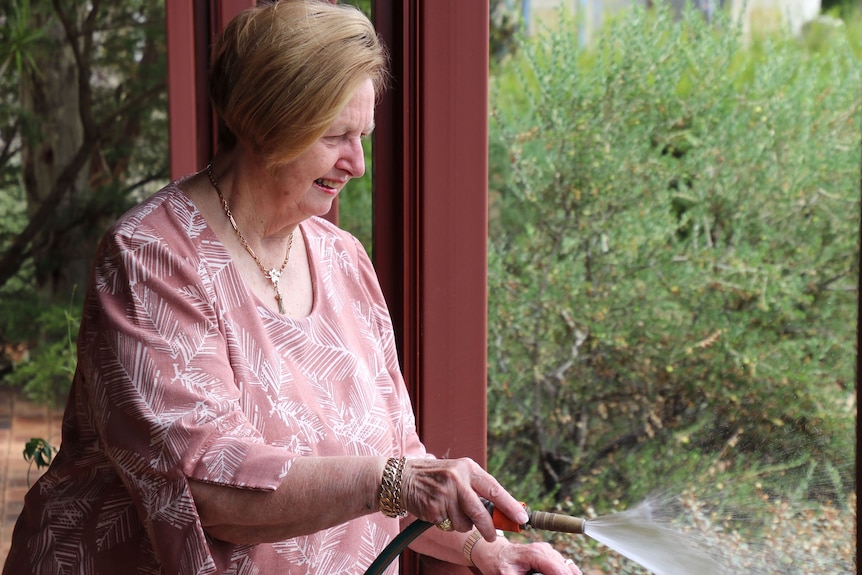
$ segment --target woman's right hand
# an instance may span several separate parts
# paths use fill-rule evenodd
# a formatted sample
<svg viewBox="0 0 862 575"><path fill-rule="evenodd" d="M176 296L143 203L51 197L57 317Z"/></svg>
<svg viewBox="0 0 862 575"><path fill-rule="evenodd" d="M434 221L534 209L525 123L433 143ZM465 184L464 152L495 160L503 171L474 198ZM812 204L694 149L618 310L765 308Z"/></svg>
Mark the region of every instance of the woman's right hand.
<svg viewBox="0 0 862 575"><path fill-rule="evenodd" d="M475 526L487 541L493 541L497 535L492 519L480 497L490 500L497 510L519 524L527 524L528 516L523 506L502 487L497 480L469 458L449 459L407 459L402 475L401 497L402 506L419 519L437 524L449 519L455 531L468 532Z"/></svg>

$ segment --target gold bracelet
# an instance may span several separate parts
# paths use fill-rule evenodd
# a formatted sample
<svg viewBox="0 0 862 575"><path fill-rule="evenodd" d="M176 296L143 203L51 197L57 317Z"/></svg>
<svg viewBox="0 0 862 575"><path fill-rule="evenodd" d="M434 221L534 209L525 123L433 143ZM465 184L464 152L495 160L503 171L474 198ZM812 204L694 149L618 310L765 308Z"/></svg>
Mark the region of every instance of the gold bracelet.
<svg viewBox="0 0 862 575"><path fill-rule="evenodd" d="M379 497L379 506L380 510L385 516L393 518L403 517L408 513L401 505L400 500L400 496L402 480L402 473L405 465L406 457L399 458L389 458L384 469L383 475L380 486Z"/></svg>
<svg viewBox="0 0 862 575"><path fill-rule="evenodd" d="M463 554L465 558L468 562L469 566L475 566L475 565L472 559L472 554L473 548L478 541L482 536L479 531L474 529L470 534L466 540L463 547Z"/></svg>

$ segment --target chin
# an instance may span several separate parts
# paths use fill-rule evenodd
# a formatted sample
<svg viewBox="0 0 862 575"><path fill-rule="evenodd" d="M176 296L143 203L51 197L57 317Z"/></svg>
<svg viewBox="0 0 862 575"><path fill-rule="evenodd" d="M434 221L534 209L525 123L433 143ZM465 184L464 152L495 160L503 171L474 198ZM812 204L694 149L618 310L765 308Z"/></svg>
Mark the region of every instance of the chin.
<svg viewBox="0 0 862 575"><path fill-rule="evenodd" d="M330 213L333 207L336 197L334 196L327 201L316 202L312 209L308 212L316 216L323 217Z"/></svg>

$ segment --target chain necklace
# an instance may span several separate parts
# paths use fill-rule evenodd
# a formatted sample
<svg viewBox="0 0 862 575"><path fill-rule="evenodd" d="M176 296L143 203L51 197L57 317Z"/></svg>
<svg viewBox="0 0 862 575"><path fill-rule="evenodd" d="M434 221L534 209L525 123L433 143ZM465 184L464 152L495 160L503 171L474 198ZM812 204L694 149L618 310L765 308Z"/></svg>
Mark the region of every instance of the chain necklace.
<svg viewBox="0 0 862 575"><path fill-rule="evenodd" d="M278 305L279 313L286 314L284 303L279 284L281 275L289 261L294 235L291 231L288 238L288 244L285 257L279 269L274 268L268 269L266 268L248 243L239 229L229 206L214 176L211 163L208 163L206 170L211 184L217 193L225 213L241 244L253 259L263 274L272 284Z"/></svg>

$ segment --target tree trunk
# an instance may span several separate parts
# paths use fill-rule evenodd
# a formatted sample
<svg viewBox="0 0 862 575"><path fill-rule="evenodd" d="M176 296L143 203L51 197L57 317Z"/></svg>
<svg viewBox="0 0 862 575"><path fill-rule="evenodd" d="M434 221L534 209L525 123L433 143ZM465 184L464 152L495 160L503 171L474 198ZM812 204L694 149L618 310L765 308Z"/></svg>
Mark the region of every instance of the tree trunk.
<svg viewBox="0 0 862 575"><path fill-rule="evenodd" d="M21 84L21 99L25 109L31 116L34 128L26 132L22 160L27 199L28 216L32 219L48 199L60 175L80 150L84 139L84 131L79 111L78 67L62 26L56 19L51 19L46 27L55 49L36 53L36 70L24 75ZM64 230L63 222L71 220L88 201L91 192L87 182L89 160L77 174L74 184L53 209L55 216L47 226L40 231L33 244L33 257L37 289L45 300L56 298L67 299L76 287L80 290L86 285L95 239L87 237L90 226L75 226Z"/></svg>

